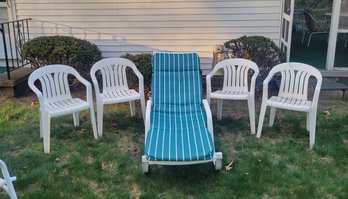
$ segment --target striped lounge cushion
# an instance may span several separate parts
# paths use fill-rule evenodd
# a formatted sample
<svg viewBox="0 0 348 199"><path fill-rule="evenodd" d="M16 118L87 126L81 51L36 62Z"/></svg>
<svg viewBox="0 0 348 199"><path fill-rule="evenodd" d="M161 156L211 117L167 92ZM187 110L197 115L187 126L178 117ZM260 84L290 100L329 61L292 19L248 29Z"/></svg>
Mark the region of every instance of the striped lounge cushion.
<svg viewBox="0 0 348 199"><path fill-rule="evenodd" d="M150 129L147 134L145 148L145 155L148 160L157 161L181 161L208 160L212 158L214 154L214 143L210 133L207 128L205 113L202 107L202 82L200 72L200 64L198 55L195 53L155 53L152 62L153 67L152 86L152 96L151 121Z"/></svg>

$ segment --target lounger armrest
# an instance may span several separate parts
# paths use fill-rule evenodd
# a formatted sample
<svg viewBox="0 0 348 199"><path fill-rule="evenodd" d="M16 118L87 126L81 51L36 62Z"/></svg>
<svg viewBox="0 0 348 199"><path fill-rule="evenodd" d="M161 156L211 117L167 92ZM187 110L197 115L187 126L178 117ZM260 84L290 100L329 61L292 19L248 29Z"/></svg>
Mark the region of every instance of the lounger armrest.
<svg viewBox="0 0 348 199"><path fill-rule="evenodd" d="M152 101L150 100L148 100L147 103L145 115L145 140L147 135L147 134L150 128L150 124L151 110Z"/></svg>
<svg viewBox="0 0 348 199"><path fill-rule="evenodd" d="M212 116L211 110L209 104L207 100L204 100L202 101L204 109L206 113L207 123L208 130L209 130L211 134L213 139L214 139L213 127Z"/></svg>

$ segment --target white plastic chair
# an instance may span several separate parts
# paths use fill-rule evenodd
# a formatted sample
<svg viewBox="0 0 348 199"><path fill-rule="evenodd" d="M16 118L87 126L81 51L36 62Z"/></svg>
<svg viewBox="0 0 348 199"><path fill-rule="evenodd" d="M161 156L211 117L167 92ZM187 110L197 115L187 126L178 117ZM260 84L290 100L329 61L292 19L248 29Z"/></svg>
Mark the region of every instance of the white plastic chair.
<svg viewBox="0 0 348 199"><path fill-rule="evenodd" d="M28 80L29 86L38 97L40 105L40 137L43 137L44 145L44 153L50 153L50 118L63 115L73 114L74 125L79 127L79 112L88 109L90 110L91 121L93 130L94 138L98 139L97 129L96 128L95 115L93 106L92 87L90 83L79 75L79 74L76 70L69 66L63 65L50 65L43 67L36 70L31 74ZM72 98L70 91L68 80L68 75L72 75L86 87L87 97L87 102L79 98ZM41 84L41 92L34 84L38 79Z"/></svg>
<svg viewBox="0 0 348 199"><path fill-rule="evenodd" d="M277 65L272 69L267 77L263 83L263 92L259 123L258 128L257 134L257 138L260 138L264 119L265 113L267 106L271 107L270 115L269 126L273 126L274 121L277 108L292 110L297 111L307 112L307 119L306 128L310 134L310 148L312 148L314 144L315 140L316 116L317 111L317 107L322 81L322 76L320 72L315 68L309 65L301 63L290 62ZM276 73L280 73L281 77L280 87L278 96L273 96L268 99L268 85L271 80ZM314 77L316 80L316 84L312 101L308 101L308 84L310 80L310 77Z"/></svg>
<svg viewBox="0 0 348 199"><path fill-rule="evenodd" d="M255 135L255 101L254 97L255 89L255 85L256 79L259 73L259 69L257 65L253 62L249 60L237 58L220 61L214 68L213 71L206 76L207 92L207 99L209 103L211 99L217 99L217 118L220 120L222 117L222 106L223 100L247 100L248 102L249 113L251 133ZM222 68L224 72L223 89L212 92L211 83L211 78ZM249 82L249 75L252 71L252 76Z"/></svg>
<svg viewBox="0 0 348 199"><path fill-rule="evenodd" d="M11 199L17 199L17 197L12 181L15 181L16 179L16 177L10 177L10 175L7 167L5 163L0 158L0 167L2 172L3 178L0 178L0 187L9 195Z"/></svg>
<svg viewBox="0 0 348 199"><path fill-rule="evenodd" d="M135 116L135 100L140 100L142 111L143 118L144 118L145 110L144 87L144 82L143 77L133 62L127 59L121 58L107 58L99 61L92 66L90 74L94 85L96 95L97 111L97 120L98 130L99 136L102 136L103 124L103 108L104 104L113 104L118 103L129 102L130 106L131 116ZM129 89L127 81L126 70L128 68L132 69L135 74L139 80L139 93L133 89ZM96 73L100 71L102 78L102 93L99 88L99 84L96 77Z"/></svg>

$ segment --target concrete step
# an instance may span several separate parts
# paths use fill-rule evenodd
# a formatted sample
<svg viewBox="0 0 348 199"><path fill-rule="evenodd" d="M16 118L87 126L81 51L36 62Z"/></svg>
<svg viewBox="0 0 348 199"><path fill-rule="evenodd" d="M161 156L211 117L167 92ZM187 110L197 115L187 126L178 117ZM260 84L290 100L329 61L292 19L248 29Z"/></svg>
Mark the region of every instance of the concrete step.
<svg viewBox="0 0 348 199"><path fill-rule="evenodd" d="M7 72L0 74L0 95L6 96L9 97L14 97L18 95L24 88L28 87L27 84L27 80L29 76L29 75L35 70L30 67L23 67L10 72L11 78L12 79L8 79Z"/></svg>

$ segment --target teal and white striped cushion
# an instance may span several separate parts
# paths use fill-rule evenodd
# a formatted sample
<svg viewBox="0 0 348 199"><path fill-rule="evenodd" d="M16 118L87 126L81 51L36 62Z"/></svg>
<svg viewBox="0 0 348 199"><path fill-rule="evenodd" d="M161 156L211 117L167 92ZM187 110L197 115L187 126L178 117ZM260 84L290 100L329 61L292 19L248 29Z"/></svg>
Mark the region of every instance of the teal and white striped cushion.
<svg viewBox="0 0 348 199"><path fill-rule="evenodd" d="M200 62L197 53L155 53L152 62L153 67L152 86L152 96L151 125L146 138L145 153L148 160L159 161L180 161L207 160L212 158L214 154L214 143L210 133L207 128L205 113L202 107L202 82L200 72Z"/></svg>

